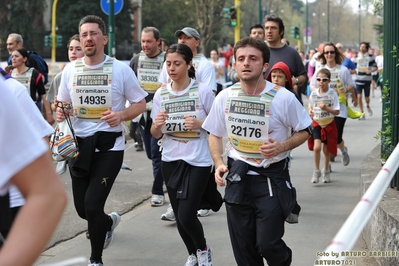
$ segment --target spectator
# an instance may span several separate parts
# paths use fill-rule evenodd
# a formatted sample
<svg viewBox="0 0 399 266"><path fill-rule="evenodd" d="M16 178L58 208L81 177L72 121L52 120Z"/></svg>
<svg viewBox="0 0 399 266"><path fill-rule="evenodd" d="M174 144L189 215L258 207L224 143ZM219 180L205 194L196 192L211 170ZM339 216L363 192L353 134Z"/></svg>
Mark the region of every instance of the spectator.
<svg viewBox="0 0 399 266"><path fill-rule="evenodd" d="M225 77L225 81L228 82L230 81L230 79L228 75L229 63L230 57L234 56L233 55L233 45L229 43L227 45L226 51L223 51L223 48L220 47L218 51L220 56L223 57L224 57L224 69L225 67L224 73Z"/></svg>

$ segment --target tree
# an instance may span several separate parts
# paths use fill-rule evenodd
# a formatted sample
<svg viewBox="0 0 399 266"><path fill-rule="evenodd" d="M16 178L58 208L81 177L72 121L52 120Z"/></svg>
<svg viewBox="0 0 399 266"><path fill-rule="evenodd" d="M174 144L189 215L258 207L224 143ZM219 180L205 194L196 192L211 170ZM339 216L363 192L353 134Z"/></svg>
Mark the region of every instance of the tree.
<svg viewBox="0 0 399 266"><path fill-rule="evenodd" d="M209 44L215 35L219 34L221 28L224 24L223 21L222 10L225 4L226 0L213 1L211 0L195 0L195 3L198 16L198 30L200 34L201 38L200 49L205 55L209 54L208 49Z"/></svg>
<svg viewBox="0 0 399 266"><path fill-rule="evenodd" d="M78 33L78 28L80 20L87 15L92 14L100 16L104 21L107 27L108 32L108 17L102 10L98 0L87 0L85 1L78 1L73 4L67 1L59 1L57 7L57 35L62 35L64 40L64 45L57 50L57 60L64 58L63 60L67 61L67 52L66 43L71 36ZM124 1L124 5L122 11L118 14L114 16L115 20L115 40L116 46L127 41L130 45L133 41L132 35L131 33L133 29L133 22L130 15L134 12L134 8L130 5L130 1ZM130 58L133 51L129 51L129 55L118 53L119 49L116 49L116 54L117 58ZM108 53L107 46L106 49L106 53Z"/></svg>
<svg viewBox="0 0 399 266"><path fill-rule="evenodd" d="M42 35L44 27L43 20L43 12L45 5L45 1L43 0L30 1L22 0L2 0L0 3L2 7L0 21L2 26L0 28L0 37L2 41L2 51L5 47L5 41L10 33L18 33L22 35L24 41L24 45L28 49L37 51L39 54L42 50L43 45L43 35ZM2 58L8 58L8 53L3 53Z"/></svg>
<svg viewBox="0 0 399 266"><path fill-rule="evenodd" d="M176 43L177 39L174 35L175 31L187 26L197 28L197 14L190 4L184 1L162 0L163 1L155 0L147 0L142 2L142 27L153 26L157 28L160 32L162 37L169 41L170 44ZM160 12L161 9L164 12Z"/></svg>
<svg viewBox="0 0 399 266"><path fill-rule="evenodd" d="M208 54L210 42L216 38L214 37L220 38L221 29L223 25L222 18L222 10L226 1L227 0L195 0L195 9L189 1L177 0L148 0L143 1L142 12L142 27L153 26L159 29L162 37L166 39L171 43L176 43L177 39L174 35L175 31L187 27L193 27L201 34L200 53ZM165 11L160 14L159 10Z"/></svg>

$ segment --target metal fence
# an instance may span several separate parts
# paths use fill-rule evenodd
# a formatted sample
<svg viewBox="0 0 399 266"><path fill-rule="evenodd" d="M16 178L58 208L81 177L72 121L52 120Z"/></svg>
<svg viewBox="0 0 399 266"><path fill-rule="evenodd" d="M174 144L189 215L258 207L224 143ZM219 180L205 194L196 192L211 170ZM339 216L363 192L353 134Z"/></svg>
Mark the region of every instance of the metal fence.
<svg viewBox="0 0 399 266"><path fill-rule="evenodd" d="M383 73L384 83L389 89L383 99L383 115L381 131L385 133L381 136L381 157L386 158L391 154L395 147L394 146L399 140L399 70L398 61L399 55L395 48L399 46L399 17L397 13L399 9L399 1L393 0L384 0L384 45L384 68ZM399 174L397 171L390 185L390 187L399 190Z"/></svg>

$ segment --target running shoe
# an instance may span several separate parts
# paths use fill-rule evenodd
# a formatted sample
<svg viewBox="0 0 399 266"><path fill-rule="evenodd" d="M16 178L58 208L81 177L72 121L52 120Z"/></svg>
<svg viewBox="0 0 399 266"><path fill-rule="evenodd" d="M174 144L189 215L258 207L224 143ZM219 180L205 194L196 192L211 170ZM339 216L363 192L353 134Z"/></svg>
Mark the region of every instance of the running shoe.
<svg viewBox="0 0 399 266"><path fill-rule="evenodd" d="M198 266L213 266L212 257L212 251L209 245L207 245L207 249L205 250L197 250L197 254Z"/></svg>
<svg viewBox="0 0 399 266"><path fill-rule="evenodd" d="M164 203L164 196L162 195L154 195L156 194L152 195L151 202L151 206L155 207L160 206L162 206Z"/></svg>
<svg viewBox="0 0 399 266"><path fill-rule="evenodd" d="M319 177L320 179L321 174L320 170L314 170L313 175L311 181L313 183L318 183L319 181Z"/></svg>
<svg viewBox="0 0 399 266"><path fill-rule="evenodd" d="M138 145L136 149L137 152L143 151L144 149L142 144L140 145Z"/></svg>
<svg viewBox="0 0 399 266"><path fill-rule="evenodd" d="M349 164L350 160L350 158L348 154L347 147L344 147L344 151L342 153L342 159L341 157L342 163L345 167L346 166Z"/></svg>
<svg viewBox="0 0 399 266"><path fill-rule="evenodd" d="M370 107L367 107L367 109L370 117L371 116L373 115L373 112Z"/></svg>
<svg viewBox="0 0 399 266"><path fill-rule="evenodd" d="M92 260L89 260L88 264L89 262L88 266L102 266L105 264L98 262L96 262Z"/></svg>
<svg viewBox="0 0 399 266"><path fill-rule="evenodd" d="M324 170L321 171L321 175L322 177L323 183L329 183L330 181L330 174L329 170L322 169Z"/></svg>
<svg viewBox="0 0 399 266"><path fill-rule="evenodd" d="M171 205L169 204L168 208L167 209L166 213L162 214L161 216L161 220L168 221L175 221L175 217L173 209Z"/></svg>
<svg viewBox="0 0 399 266"><path fill-rule="evenodd" d="M208 209L201 209L197 211L197 216L202 217L204 217L209 216L210 212L210 210Z"/></svg>
<svg viewBox="0 0 399 266"><path fill-rule="evenodd" d="M192 254L188 257L188 258L185 264L185 266L198 266L198 263L196 255Z"/></svg>
<svg viewBox="0 0 399 266"><path fill-rule="evenodd" d="M57 163L56 169L56 173L59 175L61 175L66 172L67 166L66 167L67 162L65 161L61 161Z"/></svg>
<svg viewBox="0 0 399 266"><path fill-rule="evenodd" d="M111 230L106 233L106 236L103 249L106 249L111 243L113 241L114 235L113 233L115 228L117 227L121 219L121 215L117 212L113 212L109 214L108 214L111 218L113 222L112 227L111 225Z"/></svg>

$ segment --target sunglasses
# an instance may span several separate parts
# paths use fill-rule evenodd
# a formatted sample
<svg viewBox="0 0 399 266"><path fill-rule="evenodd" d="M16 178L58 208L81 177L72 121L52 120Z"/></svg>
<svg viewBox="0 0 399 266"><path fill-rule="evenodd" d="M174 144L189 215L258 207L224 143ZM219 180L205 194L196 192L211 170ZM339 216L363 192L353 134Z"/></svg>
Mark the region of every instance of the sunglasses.
<svg viewBox="0 0 399 266"><path fill-rule="evenodd" d="M315 79L319 82L323 82L323 83L328 81L331 79L327 78L317 78Z"/></svg>
<svg viewBox="0 0 399 266"><path fill-rule="evenodd" d="M335 54L335 51L325 51L324 54Z"/></svg>

